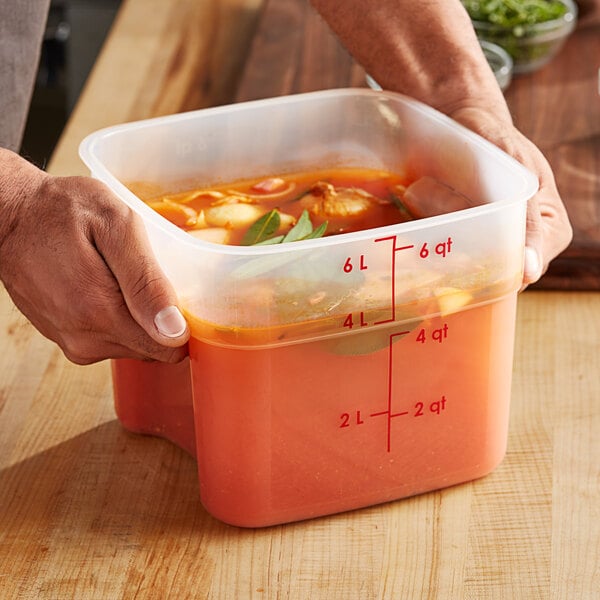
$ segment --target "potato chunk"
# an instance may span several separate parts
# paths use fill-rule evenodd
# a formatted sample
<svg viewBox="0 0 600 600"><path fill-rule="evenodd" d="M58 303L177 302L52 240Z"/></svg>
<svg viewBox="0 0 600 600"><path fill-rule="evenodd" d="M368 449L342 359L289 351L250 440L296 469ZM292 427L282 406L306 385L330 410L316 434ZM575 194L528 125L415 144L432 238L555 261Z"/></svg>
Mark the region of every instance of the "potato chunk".
<svg viewBox="0 0 600 600"><path fill-rule="evenodd" d="M258 219L264 211L256 205L245 203L234 203L230 204L220 204L216 206L212 206L204 210L204 217L207 225L214 227L223 227L233 229L240 229L248 226Z"/></svg>
<svg viewBox="0 0 600 600"><path fill-rule="evenodd" d="M219 244L228 244L231 235L230 230L224 228L214 227L209 227L209 228L189 230L188 233L197 239Z"/></svg>

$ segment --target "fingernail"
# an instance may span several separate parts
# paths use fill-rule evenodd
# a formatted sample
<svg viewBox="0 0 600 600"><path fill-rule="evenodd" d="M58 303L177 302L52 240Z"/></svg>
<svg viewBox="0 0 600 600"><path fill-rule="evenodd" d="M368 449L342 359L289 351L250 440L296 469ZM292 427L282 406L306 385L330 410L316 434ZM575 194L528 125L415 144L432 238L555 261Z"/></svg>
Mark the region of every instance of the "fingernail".
<svg viewBox="0 0 600 600"><path fill-rule="evenodd" d="M541 274L541 265L538 253L534 248L530 247L525 247L524 268L524 279L530 282L534 282L538 280Z"/></svg>
<svg viewBox="0 0 600 600"><path fill-rule="evenodd" d="M155 315L154 323L158 331L163 335L170 338L175 338L179 337L185 333L187 326L186 322L179 309L175 306L168 306Z"/></svg>

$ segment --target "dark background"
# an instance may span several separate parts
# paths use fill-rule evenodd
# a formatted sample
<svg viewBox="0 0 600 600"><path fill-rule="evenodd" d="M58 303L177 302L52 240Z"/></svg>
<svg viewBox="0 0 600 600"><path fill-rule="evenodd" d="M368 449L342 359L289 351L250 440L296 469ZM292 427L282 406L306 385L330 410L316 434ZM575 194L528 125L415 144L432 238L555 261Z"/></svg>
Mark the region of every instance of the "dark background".
<svg viewBox="0 0 600 600"><path fill-rule="evenodd" d="M44 167L49 160L69 116L74 107L101 48L122 0L52 0L33 97L27 122L21 153L38 166Z"/></svg>

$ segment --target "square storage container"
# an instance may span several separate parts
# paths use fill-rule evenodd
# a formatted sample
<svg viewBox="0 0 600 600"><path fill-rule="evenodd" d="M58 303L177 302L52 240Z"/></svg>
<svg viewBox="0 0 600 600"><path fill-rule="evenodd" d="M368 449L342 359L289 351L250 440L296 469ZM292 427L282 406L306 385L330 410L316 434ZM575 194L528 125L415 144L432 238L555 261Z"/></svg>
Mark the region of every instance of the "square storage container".
<svg viewBox="0 0 600 600"><path fill-rule="evenodd" d="M212 515L232 525L255 527L299 520L394 500L482 477L500 464L506 449L517 292L521 286L527 201L537 190L537 178L502 151L429 107L394 93L347 89L311 93L197 111L117 126L91 134L79 149L91 172L143 218L156 256L176 290L191 328L190 359L176 366L125 360L113 361L116 412L125 428L166 437L197 457L201 501ZM197 240L159 216L126 187L139 180L174 191L256 177L340 166L382 169L405 175L410 180L431 176L476 202L471 208L391 226L311 240L263 247L224 246Z"/></svg>

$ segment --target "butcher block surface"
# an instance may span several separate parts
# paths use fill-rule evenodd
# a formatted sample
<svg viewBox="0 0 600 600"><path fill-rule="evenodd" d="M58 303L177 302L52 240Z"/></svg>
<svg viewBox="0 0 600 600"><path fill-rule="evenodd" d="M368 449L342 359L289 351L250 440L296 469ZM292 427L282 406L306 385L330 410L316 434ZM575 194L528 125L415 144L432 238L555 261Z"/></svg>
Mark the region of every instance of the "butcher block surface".
<svg viewBox="0 0 600 600"><path fill-rule="evenodd" d="M598 203L598 127L597 64L599 36L597 28L579 32L547 70L515 80L507 95L519 127L541 144L553 162L576 229L575 243L540 284L564 287L565 291L527 290L519 296L508 450L503 463L483 479L403 500L318 519L257 530L228 527L209 516L200 503L196 463L189 455L165 440L126 433L114 415L109 363L81 367L69 363L55 345L41 337L13 306L6 292L0 292L0 598L7 600L166 599L380 600L595 599L600 587L600 291L571 291L576 287L598 288ZM353 64L304 0L170 0L125 0L108 40L50 164L52 174L86 174L76 149L85 134L107 125L233 101L322 88L365 84L359 67ZM589 47L583 60L577 45Z"/></svg>

